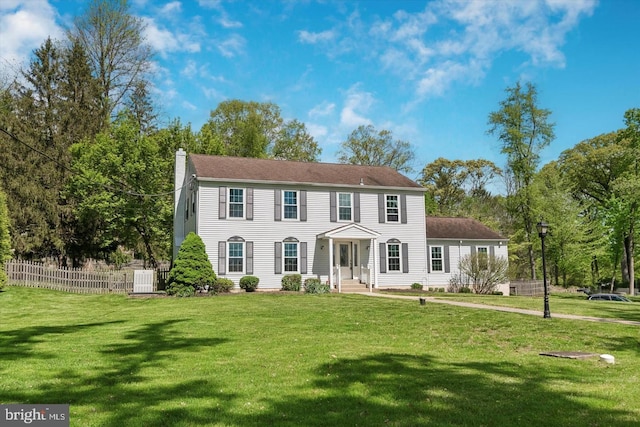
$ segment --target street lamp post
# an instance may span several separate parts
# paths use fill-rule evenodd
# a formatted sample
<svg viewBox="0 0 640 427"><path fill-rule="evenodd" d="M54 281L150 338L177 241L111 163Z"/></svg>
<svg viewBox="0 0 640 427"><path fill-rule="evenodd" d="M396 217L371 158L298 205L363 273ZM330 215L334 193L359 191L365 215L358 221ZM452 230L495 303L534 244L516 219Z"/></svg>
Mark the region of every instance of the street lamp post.
<svg viewBox="0 0 640 427"><path fill-rule="evenodd" d="M549 297L547 279L546 269L545 254L545 238L548 232L549 227L547 223L542 220L536 224L539 236L541 238L542 260L543 281L544 289L544 318L551 318L549 304Z"/></svg>

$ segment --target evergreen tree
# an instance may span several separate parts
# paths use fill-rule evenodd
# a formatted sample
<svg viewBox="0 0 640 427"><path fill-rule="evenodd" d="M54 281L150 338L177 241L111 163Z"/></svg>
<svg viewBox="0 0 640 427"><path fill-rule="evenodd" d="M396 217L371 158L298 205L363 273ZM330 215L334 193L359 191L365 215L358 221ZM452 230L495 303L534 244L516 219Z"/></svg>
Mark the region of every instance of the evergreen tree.
<svg viewBox="0 0 640 427"><path fill-rule="evenodd" d="M167 281L167 293L171 295L188 296L200 287L213 286L216 276L208 257L205 246L201 238L191 231L185 238L179 249L177 256L169 273Z"/></svg>

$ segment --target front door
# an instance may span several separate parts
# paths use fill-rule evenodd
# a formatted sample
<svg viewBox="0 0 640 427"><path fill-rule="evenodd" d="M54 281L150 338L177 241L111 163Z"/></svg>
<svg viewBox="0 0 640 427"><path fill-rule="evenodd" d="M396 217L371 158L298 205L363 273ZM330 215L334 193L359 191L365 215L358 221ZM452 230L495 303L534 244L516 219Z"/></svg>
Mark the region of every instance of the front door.
<svg viewBox="0 0 640 427"><path fill-rule="evenodd" d="M352 245L349 243L340 243L338 253L339 259L340 275L342 279L353 279L352 258Z"/></svg>

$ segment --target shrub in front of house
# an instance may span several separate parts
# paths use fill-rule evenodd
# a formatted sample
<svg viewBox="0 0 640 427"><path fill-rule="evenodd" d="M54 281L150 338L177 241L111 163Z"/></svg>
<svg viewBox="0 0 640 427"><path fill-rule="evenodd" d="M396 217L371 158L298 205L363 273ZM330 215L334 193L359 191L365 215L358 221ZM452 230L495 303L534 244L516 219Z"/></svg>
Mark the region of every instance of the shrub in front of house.
<svg viewBox="0 0 640 427"><path fill-rule="evenodd" d="M291 274L283 276L281 282L281 286L282 286L281 290L286 291L300 291L302 283L302 276L299 274Z"/></svg>
<svg viewBox="0 0 640 427"><path fill-rule="evenodd" d="M471 288L464 286L466 287L462 287L459 289L459 293L472 293L472 292Z"/></svg>
<svg viewBox="0 0 640 427"><path fill-rule="evenodd" d="M423 285L419 283L415 282L416 283L412 283L411 288L411 289L416 290L421 290L423 289Z"/></svg>
<svg viewBox="0 0 640 427"><path fill-rule="evenodd" d="M170 271L167 280L166 291L168 295L183 296L190 296L194 294L197 289L206 289L211 287L217 279L208 257L205 246L201 238L191 231L181 245L176 258Z"/></svg>
<svg viewBox="0 0 640 427"><path fill-rule="evenodd" d="M304 281L304 292L312 294L322 294L330 292L330 288L328 284L324 283L324 284L317 278L309 278Z"/></svg>
<svg viewBox="0 0 640 427"><path fill-rule="evenodd" d="M220 277L215 280L214 285L209 288L209 293L217 294L224 293L229 293L233 289L235 285L233 281L229 279L225 278L220 278Z"/></svg>
<svg viewBox="0 0 640 427"><path fill-rule="evenodd" d="M255 276L243 276L240 280L239 282L240 288L245 290L247 292L252 292L256 290L258 286L259 282L259 278Z"/></svg>

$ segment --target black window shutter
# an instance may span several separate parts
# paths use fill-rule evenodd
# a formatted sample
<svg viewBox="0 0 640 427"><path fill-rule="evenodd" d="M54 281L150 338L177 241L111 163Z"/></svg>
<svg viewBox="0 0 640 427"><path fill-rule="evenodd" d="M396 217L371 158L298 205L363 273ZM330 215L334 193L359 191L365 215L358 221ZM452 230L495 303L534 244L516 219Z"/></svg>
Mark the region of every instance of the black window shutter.
<svg viewBox="0 0 640 427"><path fill-rule="evenodd" d="M307 244L306 242L302 242L299 244L300 248L300 273L303 274L307 274Z"/></svg>
<svg viewBox="0 0 640 427"><path fill-rule="evenodd" d="M219 241L218 246L218 274L221 275L225 275L226 273L226 242L224 241Z"/></svg>
<svg viewBox="0 0 640 427"><path fill-rule="evenodd" d="M406 194L402 194L400 197L400 207L401 223L406 225L407 221L407 211Z"/></svg>
<svg viewBox="0 0 640 427"><path fill-rule="evenodd" d="M427 246L427 265L428 273L431 273L431 250L430 246Z"/></svg>
<svg viewBox="0 0 640 427"><path fill-rule="evenodd" d="M253 242L247 242L245 243L246 249L246 274L250 275L253 274Z"/></svg>
<svg viewBox="0 0 640 427"><path fill-rule="evenodd" d="M253 188L247 188L246 191L247 196L246 203L246 219L249 220L253 220Z"/></svg>
<svg viewBox="0 0 640 427"><path fill-rule="evenodd" d="M336 197L336 192L331 190L330 195L330 221L333 222L337 222L337 209L336 204L337 206Z"/></svg>
<svg viewBox="0 0 640 427"><path fill-rule="evenodd" d="M443 250L444 264L445 273L450 273L450 267L449 250L449 246L444 246Z"/></svg>
<svg viewBox="0 0 640 427"><path fill-rule="evenodd" d="M226 202L227 188L223 186L219 187L219 219L226 219Z"/></svg>
<svg viewBox="0 0 640 427"><path fill-rule="evenodd" d="M300 201L299 199L300 207L300 221L307 221L307 191L305 190L301 190L299 191L299 195Z"/></svg>
<svg viewBox="0 0 640 427"><path fill-rule="evenodd" d="M384 243L379 243L379 251L380 267L380 271L381 273L385 273L387 272L386 259L386 244Z"/></svg>
<svg viewBox="0 0 640 427"><path fill-rule="evenodd" d="M274 220L277 221L281 221L282 213L281 215L282 207L282 191L279 189L275 189L274 192L274 198L275 202L274 209Z"/></svg>
<svg viewBox="0 0 640 427"><path fill-rule="evenodd" d="M409 257L408 250L408 243L402 243L401 248L402 246L402 272L404 273L408 273L409 271L409 262L408 255Z"/></svg>
<svg viewBox="0 0 640 427"><path fill-rule="evenodd" d="M282 242L275 242L274 253L275 253L274 260L274 270L275 274L281 274L282 272Z"/></svg>
<svg viewBox="0 0 640 427"><path fill-rule="evenodd" d="M354 202L354 222L358 223L361 221L360 210L360 193L357 192L353 194Z"/></svg>
<svg viewBox="0 0 640 427"><path fill-rule="evenodd" d="M383 194L378 194L378 209L379 223L384 223L386 222L385 201L385 195Z"/></svg>
<svg viewBox="0 0 640 427"><path fill-rule="evenodd" d="M490 257L495 257L495 248L496 247L492 246L490 248Z"/></svg>

